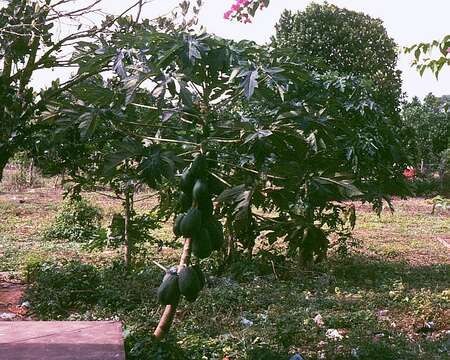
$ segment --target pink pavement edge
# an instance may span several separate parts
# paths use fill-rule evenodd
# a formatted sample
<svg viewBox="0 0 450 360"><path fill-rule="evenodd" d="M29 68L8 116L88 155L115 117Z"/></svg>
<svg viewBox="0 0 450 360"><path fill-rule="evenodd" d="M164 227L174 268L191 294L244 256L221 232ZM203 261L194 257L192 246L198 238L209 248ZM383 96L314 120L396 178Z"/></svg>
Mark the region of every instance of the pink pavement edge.
<svg viewBox="0 0 450 360"><path fill-rule="evenodd" d="M7 360L125 360L121 323L112 321L1 321L0 326L0 360Z"/></svg>

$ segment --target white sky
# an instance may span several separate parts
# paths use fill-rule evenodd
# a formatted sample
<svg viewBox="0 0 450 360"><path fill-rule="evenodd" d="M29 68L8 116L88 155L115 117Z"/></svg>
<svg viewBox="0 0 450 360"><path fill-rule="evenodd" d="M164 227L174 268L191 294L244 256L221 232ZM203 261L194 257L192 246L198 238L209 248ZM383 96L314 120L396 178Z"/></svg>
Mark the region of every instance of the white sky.
<svg viewBox="0 0 450 360"><path fill-rule="evenodd" d="M420 42L428 42L435 39L440 39L450 33L450 21L448 17L450 13L450 0L378 0L331 0L327 2L353 10L363 12L371 16L382 19L389 35L394 38L400 48ZM258 12L253 24L243 24L223 19L223 13L229 9L234 0L204 0L204 5L200 14L200 24L206 27L207 31L222 37L236 39L249 39L261 43L267 42L274 31L274 25L284 9L302 10L312 1L304 0L271 0L270 7ZM425 73L422 78L415 69L410 67L413 56L400 53L398 67L403 73L403 89L409 97L416 96L422 97L431 91L436 95L450 95L450 67L445 68L441 73L438 82L430 72ZM142 16L152 18L160 14L167 12L179 3L179 0L154 0L144 8ZM132 4L136 0L124 0L118 1L104 0L101 9L109 13L117 14ZM62 75L67 78L67 70L57 70L51 77ZM86 0L76 0L77 7L87 2ZM37 84L44 79L36 79ZM324 1L315 1L322 4Z"/></svg>

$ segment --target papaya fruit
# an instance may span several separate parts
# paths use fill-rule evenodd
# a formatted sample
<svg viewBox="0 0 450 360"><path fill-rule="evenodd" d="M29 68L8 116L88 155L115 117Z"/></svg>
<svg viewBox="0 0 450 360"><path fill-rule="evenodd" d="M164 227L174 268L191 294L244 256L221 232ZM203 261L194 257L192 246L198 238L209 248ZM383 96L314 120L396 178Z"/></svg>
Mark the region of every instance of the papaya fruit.
<svg viewBox="0 0 450 360"><path fill-rule="evenodd" d="M220 221L219 221L214 217L210 216L204 225L208 231L210 238L211 247L213 251L222 248L224 241L224 236L223 227Z"/></svg>
<svg viewBox="0 0 450 360"><path fill-rule="evenodd" d="M160 286L159 287L157 293L158 300L160 304L165 305L175 305L178 303L180 296L179 284L178 283L179 279L177 273L171 268L165 275Z"/></svg>
<svg viewBox="0 0 450 360"><path fill-rule="evenodd" d="M201 269L199 265L198 265L191 266L197 274L200 284L200 289L201 291L204 287L206 283L206 279L204 274Z"/></svg>
<svg viewBox="0 0 450 360"><path fill-rule="evenodd" d="M203 177L207 174L208 168L208 163L206 157L202 154L198 154L194 159L191 165L190 170L196 179L197 178Z"/></svg>
<svg viewBox="0 0 450 360"><path fill-rule="evenodd" d="M192 191L193 199L198 204L202 204L200 203L205 202L211 199L207 183L203 180L202 179L198 179L195 183Z"/></svg>
<svg viewBox="0 0 450 360"><path fill-rule="evenodd" d="M181 211L187 211L192 205L193 200L192 198L192 194L190 193L182 192L180 199L180 205Z"/></svg>
<svg viewBox="0 0 450 360"><path fill-rule="evenodd" d="M201 228L202 220L202 215L199 209L195 208L190 208L186 214L183 218L180 224L180 230L182 235L186 237L190 237Z"/></svg>
<svg viewBox="0 0 450 360"><path fill-rule="evenodd" d="M175 219L173 225L173 231L176 237L178 237L182 235L180 226L181 224L182 219L184 218L185 214L179 214Z"/></svg>
<svg viewBox="0 0 450 360"><path fill-rule="evenodd" d="M219 195L225 190L225 186L220 180L213 176L209 176L207 179L208 188L211 194L218 195Z"/></svg>
<svg viewBox="0 0 450 360"><path fill-rule="evenodd" d="M183 266L178 273L178 282L181 295L185 296L188 301L194 301L197 297L202 287L200 280L196 271L193 267Z"/></svg>
<svg viewBox="0 0 450 360"><path fill-rule="evenodd" d="M202 214L204 220L212 216L214 210L214 206L212 200L210 199L208 199L199 203L198 202L198 207Z"/></svg>
<svg viewBox="0 0 450 360"><path fill-rule="evenodd" d="M194 255L201 259L207 258L211 254L212 250L210 236L208 231L206 228L202 228L194 234L193 233L192 240L192 251Z"/></svg>
<svg viewBox="0 0 450 360"><path fill-rule="evenodd" d="M209 168L213 168L217 166L218 152L214 150L211 150L206 152L206 157L208 162L208 166Z"/></svg>
<svg viewBox="0 0 450 360"><path fill-rule="evenodd" d="M183 172L181 176L180 185L181 189L187 194L191 194L196 178L193 172L190 167L187 167Z"/></svg>

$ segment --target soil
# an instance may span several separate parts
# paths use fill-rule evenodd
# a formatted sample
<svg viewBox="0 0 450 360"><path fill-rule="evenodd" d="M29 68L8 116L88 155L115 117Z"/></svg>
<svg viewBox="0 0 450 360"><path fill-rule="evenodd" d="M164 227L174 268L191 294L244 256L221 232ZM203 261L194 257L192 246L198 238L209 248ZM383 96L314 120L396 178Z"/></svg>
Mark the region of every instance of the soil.
<svg viewBox="0 0 450 360"><path fill-rule="evenodd" d="M10 274L6 273L0 273L0 321L9 320L23 320L27 318L27 313L28 309L22 305L22 300L23 294L25 290L25 285L15 280L11 279Z"/></svg>

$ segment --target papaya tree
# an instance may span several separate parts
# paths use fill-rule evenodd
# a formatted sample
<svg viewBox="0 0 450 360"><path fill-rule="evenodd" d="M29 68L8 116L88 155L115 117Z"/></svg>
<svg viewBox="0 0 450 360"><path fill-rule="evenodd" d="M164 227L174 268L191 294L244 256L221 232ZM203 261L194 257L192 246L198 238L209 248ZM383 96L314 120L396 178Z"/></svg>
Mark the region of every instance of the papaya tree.
<svg viewBox="0 0 450 360"><path fill-rule="evenodd" d="M304 263L323 260L330 245L329 235L336 232L338 245L346 240L355 221L354 209L345 202L349 199L356 198L371 202L377 209L393 194L404 194L405 189L402 175L404 157L389 122L391 113L376 101L377 88L373 81L357 75L344 75L331 71L315 71L299 60L288 62L273 49L259 46L249 41L235 42L210 35L175 29L162 30L153 24L146 22L136 24L124 18L117 30L98 41L80 44L76 58L83 73L83 64L92 64L98 53L106 57L95 66L113 70L119 75L122 92L119 108L121 112L142 112L140 116L113 116L106 111L107 116L98 116L87 128L107 125L128 136L135 141L157 146L161 152L170 150L182 165L175 182L166 182L160 193L160 208L167 216L185 214L176 217L175 234L184 236L184 247L179 266L168 271L160 292L160 301L167 306L154 336L161 339L169 328L179 301L179 279L181 271L190 266L192 250L198 259L209 254L211 229L202 225L206 215L224 219L230 248L239 244L251 256L257 235L262 234L271 242L286 241L288 254L298 254ZM114 166L118 168L128 162L142 163L137 147L119 158ZM205 224L213 221L207 217Z"/></svg>
<svg viewBox="0 0 450 360"><path fill-rule="evenodd" d="M122 201L123 215L116 214L112 225L115 238L109 245L125 246L125 264L131 267L137 241L147 228L154 229L157 225L156 220L146 215L137 215L134 209L135 194L143 184L156 189L173 180L178 165L178 160L170 149L163 150L158 144L151 144L143 141L143 132L135 130L132 124L138 124L143 117L141 109L134 107L124 108L125 94L121 88L117 88L117 79L111 79L107 82L100 76L93 76L69 89L52 102L49 111L43 113L46 118L46 128L41 129L34 137L36 145L33 151L37 166L48 176L53 176L61 173L65 173L65 183L70 184L69 193L72 198L80 197L80 191L96 191L107 196L112 196ZM112 190L113 195L102 192L103 189ZM148 121L146 126L151 126L152 120L145 116ZM91 245L101 247L104 243ZM127 121L127 128L122 127ZM141 103L146 103L144 98Z"/></svg>

